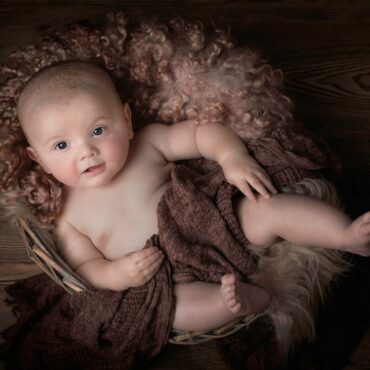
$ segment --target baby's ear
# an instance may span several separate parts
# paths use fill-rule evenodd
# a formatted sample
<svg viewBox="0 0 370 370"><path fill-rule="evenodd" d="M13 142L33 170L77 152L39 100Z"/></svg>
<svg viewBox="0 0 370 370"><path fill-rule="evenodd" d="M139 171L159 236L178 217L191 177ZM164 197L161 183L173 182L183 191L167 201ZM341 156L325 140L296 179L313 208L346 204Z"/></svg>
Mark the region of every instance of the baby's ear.
<svg viewBox="0 0 370 370"><path fill-rule="evenodd" d="M32 147L28 146L26 149L26 152L29 157L33 160L37 162L39 162L39 158L36 152Z"/></svg>
<svg viewBox="0 0 370 370"><path fill-rule="evenodd" d="M44 171L49 174L51 173L45 165L41 160L38 155L37 153L32 147L28 146L26 149L26 152L29 157L36 162L40 164Z"/></svg>

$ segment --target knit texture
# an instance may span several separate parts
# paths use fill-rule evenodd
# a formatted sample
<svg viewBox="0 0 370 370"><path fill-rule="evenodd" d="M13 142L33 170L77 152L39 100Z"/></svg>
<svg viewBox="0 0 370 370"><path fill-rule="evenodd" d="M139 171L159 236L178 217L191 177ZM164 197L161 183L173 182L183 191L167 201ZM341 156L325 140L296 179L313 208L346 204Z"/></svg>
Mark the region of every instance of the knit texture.
<svg viewBox="0 0 370 370"><path fill-rule="evenodd" d="M246 248L248 244L232 211L232 196L237 192L235 187L225 182L222 172L218 169L206 175L202 175L183 166L177 166L171 173L172 182L158 205L158 215L159 235L154 235L147 241L146 246L160 246L166 255L167 260L152 280L145 285L122 292L115 292L104 290L88 291L70 296L45 275L37 276L9 287L8 291L19 314L18 323L5 332L6 345L3 349L6 363L9 369L130 369L143 367L167 343L174 317L175 303L172 286L174 281L179 282L198 280L220 283L221 275L234 270L240 278L246 280L257 268L256 260Z"/></svg>

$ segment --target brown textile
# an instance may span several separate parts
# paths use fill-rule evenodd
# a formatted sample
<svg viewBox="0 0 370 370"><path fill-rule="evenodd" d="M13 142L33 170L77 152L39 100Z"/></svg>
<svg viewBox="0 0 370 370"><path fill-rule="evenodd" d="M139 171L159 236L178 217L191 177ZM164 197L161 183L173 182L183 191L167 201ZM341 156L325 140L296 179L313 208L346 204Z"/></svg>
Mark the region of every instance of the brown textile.
<svg viewBox="0 0 370 370"><path fill-rule="evenodd" d="M248 242L244 236L236 219L232 207L232 196L237 192L236 188L226 182L223 175L222 170L218 169L208 174L202 176L184 166L178 166L171 172L171 185L164 194L157 209L160 244L173 268L174 273L173 277L176 282L185 282L193 280L198 280L219 283L223 273L235 271L241 279L245 279L256 270L256 264L248 249Z"/></svg>
<svg viewBox="0 0 370 370"><path fill-rule="evenodd" d="M145 368L146 361L152 356L156 355L167 342L172 323L172 316L174 312L174 299L169 265L165 264L152 280L146 285L123 292L113 292L106 290L89 291L72 296L44 274L26 280L8 288L8 293L12 296L19 315L17 324L6 331L4 336L7 341L2 349L7 369L32 370L99 369L128 369ZM154 244L158 238L152 238Z"/></svg>
<svg viewBox="0 0 370 370"><path fill-rule="evenodd" d="M234 271L246 277L255 270L255 264L246 247L247 243L240 230L232 212L231 197L236 189L225 182L221 172L217 170L210 174L202 176L183 166L177 166L172 173L172 183L162 198L158 207L159 236L153 235L145 245L161 245L169 260L149 283L141 287L118 293L104 290L86 292L70 296L45 276L34 277L9 288L9 292L20 313L19 322L5 333L8 368L27 369L61 369L74 367L80 369L129 369L141 367L148 358L156 355L167 342L173 319L175 301L173 295L170 263L173 267L174 281L200 280L218 282L225 272ZM230 230L235 230L235 235Z"/></svg>
<svg viewBox="0 0 370 370"><path fill-rule="evenodd" d="M147 241L146 246L159 245L167 254L167 261L153 279L146 285L123 292L99 291L89 291L71 296L43 274L7 288L20 315L18 323L3 333L7 343L2 348L4 361L9 369L108 369L124 369L143 368L149 359L158 354L161 348L167 343L173 320L175 301L172 286L173 282L185 282L193 280L200 280L219 283L221 275L234 270L241 279L246 279L257 268L256 261L248 250L248 244L233 213L232 198L237 189L225 181L220 167L210 173L202 175L180 164L172 172L172 181L157 207L159 235L154 235ZM249 353L242 353L248 364ZM261 357L266 357L269 350L258 353L266 353ZM253 336L260 337L257 330ZM274 348L269 341L269 348Z"/></svg>
<svg viewBox="0 0 370 370"><path fill-rule="evenodd" d="M325 141L315 135L300 122L295 122L292 125L276 128L269 137L265 137L255 140L248 141L248 147L252 155L262 164L278 187L292 184L306 178L317 177L318 171L323 171L330 175L339 173L341 169L341 164L337 157L333 154Z"/></svg>

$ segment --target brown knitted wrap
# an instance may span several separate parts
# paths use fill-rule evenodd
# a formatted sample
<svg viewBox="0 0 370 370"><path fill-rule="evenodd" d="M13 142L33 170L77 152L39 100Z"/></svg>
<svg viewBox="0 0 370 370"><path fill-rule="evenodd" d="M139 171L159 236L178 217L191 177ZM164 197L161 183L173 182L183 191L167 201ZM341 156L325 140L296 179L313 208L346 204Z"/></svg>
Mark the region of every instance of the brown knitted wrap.
<svg viewBox="0 0 370 370"><path fill-rule="evenodd" d="M171 184L163 196L158 206L159 235L154 235L147 241L146 246L159 246L166 253L167 260L152 280L146 285L123 292L113 292L105 290L92 290L70 295L43 274L7 288L20 315L18 323L5 332L6 346L6 361L10 368L33 369L64 369L70 366L80 369L133 369L159 353L160 349L167 343L172 324L175 306L175 300L172 287L173 281L180 282L199 280L219 283L221 276L227 272L234 271L244 280L257 269L256 261L247 249L248 244L232 211L232 197L236 192L236 188L226 182L219 168L209 174L203 176L183 166L177 166L172 172Z"/></svg>

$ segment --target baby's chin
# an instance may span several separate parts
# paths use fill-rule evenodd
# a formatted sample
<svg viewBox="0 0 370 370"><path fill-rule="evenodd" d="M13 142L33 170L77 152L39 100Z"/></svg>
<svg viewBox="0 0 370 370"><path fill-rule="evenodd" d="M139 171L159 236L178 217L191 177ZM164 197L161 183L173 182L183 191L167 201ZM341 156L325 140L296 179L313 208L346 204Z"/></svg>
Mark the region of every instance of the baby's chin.
<svg viewBox="0 0 370 370"><path fill-rule="evenodd" d="M85 190L99 188L107 186L111 181L111 177L91 178L92 177L85 179L81 179L78 181L61 181L59 180L62 184L64 188L71 190L69 191L78 190Z"/></svg>

